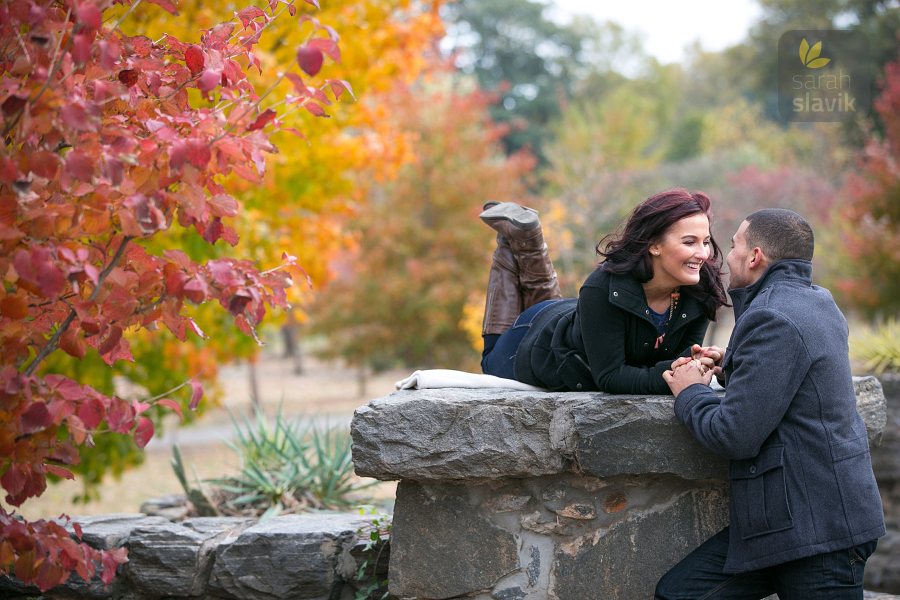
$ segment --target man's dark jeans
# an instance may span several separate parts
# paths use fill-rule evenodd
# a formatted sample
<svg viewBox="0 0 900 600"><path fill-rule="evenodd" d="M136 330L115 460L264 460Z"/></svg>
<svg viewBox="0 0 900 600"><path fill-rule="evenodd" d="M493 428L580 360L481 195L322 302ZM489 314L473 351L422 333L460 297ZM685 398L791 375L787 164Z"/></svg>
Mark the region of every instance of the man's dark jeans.
<svg viewBox="0 0 900 600"><path fill-rule="evenodd" d="M727 527L701 545L662 577L657 586L655 598L659 600L710 600L714 599L743 600L756 600L777 593L780 600L861 600L863 596L863 577L866 559L875 551L877 539L851 548L820 554L755 571L737 574L724 574L722 568L726 559L728 543Z"/></svg>

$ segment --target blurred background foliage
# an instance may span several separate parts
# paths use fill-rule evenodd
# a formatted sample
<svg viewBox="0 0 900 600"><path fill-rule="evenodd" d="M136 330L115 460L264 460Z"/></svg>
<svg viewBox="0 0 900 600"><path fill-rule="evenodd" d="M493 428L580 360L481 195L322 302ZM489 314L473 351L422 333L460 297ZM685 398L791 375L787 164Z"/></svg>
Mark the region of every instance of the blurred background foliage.
<svg viewBox="0 0 900 600"><path fill-rule="evenodd" d="M900 301L900 73L897 33L900 29L900 7L896 0L758 0L763 13L742 42L717 53L694 46L682 63L662 64L643 50L640 38L616 24L581 16L564 23L551 18L551 3L534 0L322 0L321 18L341 34L341 59L332 76L350 81L357 100L329 106L327 123L306 127L312 115L296 113L286 117L304 137L282 134L265 180L258 187L227 182L242 204L238 249L217 245L212 252L234 254L274 266L284 251L297 256L313 285L296 282L293 312L270 324L287 327L288 339L314 336L323 357L342 360L362 373L392 367L478 369L480 319L494 236L476 217L486 199L517 200L539 209L565 293L572 295L596 263L595 243L617 226L635 204L658 190L676 186L704 190L714 200L714 234L723 248L746 213L767 206L789 207L807 216L817 232L816 280L831 290L850 317L875 324L897 317ZM775 78L777 40L786 30L836 27L863 32L870 43L874 103L850 123L785 123L778 114ZM132 342L136 361L113 374L98 360L68 361L71 374L107 393L157 395L195 376L212 385L218 363L253 359L259 348L212 311L195 316L209 338L181 346L162 336ZM141 5L125 26L155 38L167 31L182 36L219 21L238 4L183 0L178 17ZM81 466L87 484L140 459L130 441L103 437ZM287 64L310 31L286 18L259 57L266 65ZM194 257L199 247L186 232L181 245ZM286 83L270 96L275 105L290 91ZM260 93L272 82L260 80Z"/></svg>

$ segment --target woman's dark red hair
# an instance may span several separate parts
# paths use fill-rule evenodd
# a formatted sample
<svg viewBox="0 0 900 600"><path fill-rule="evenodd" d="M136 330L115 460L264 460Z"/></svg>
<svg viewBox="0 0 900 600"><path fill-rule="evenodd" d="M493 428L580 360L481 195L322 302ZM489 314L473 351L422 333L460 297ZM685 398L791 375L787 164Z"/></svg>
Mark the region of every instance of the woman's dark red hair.
<svg viewBox="0 0 900 600"><path fill-rule="evenodd" d="M603 259L600 268L616 274L629 274L642 283L651 280L654 273L648 246L659 241L668 229L677 221L702 212L712 221L709 196L701 192L691 193L681 187L661 192L646 199L635 208L620 234L606 236L597 244L597 252ZM716 241L711 237L711 254L701 267L699 284L680 288L683 293L694 297L705 306L708 319L714 320L717 307L727 304L726 294L721 279L722 253Z"/></svg>

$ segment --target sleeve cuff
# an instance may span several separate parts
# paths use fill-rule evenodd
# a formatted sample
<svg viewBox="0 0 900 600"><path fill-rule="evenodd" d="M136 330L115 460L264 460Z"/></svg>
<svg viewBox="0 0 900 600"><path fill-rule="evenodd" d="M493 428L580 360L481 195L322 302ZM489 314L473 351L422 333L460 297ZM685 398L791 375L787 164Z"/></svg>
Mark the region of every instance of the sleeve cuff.
<svg viewBox="0 0 900 600"><path fill-rule="evenodd" d="M676 415L682 422L686 421L689 412L700 396L708 393L712 394L713 392L709 386L701 383L695 383L686 388L676 397L674 410Z"/></svg>

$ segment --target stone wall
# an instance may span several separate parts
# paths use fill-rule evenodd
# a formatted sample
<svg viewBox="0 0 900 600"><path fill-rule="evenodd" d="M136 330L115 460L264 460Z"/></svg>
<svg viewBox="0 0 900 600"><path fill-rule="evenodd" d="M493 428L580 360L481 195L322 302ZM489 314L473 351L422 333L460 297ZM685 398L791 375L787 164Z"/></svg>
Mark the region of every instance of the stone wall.
<svg viewBox="0 0 900 600"><path fill-rule="evenodd" d="M176 523L164 518L139 514L120 514L78 518L85 541L95 548L106 549L123 546L128 549L129 561L121 567L114 582L107 588L97 579L87 583L74 574L67 583L44 594L47 599L75 598L141 600L188 598L243 600L352 600L358 587L365 584L354 581L356 572L362 560L376 561L362 548L371 528L371 518L351 514L319 512L276 517L260 523L244 518L195 518ZM0 577L0 598L34 597L39 591ZM381 554L379 573L382 578L386 575L388 554Z"/></svg>
<svg viewBox="0 0 900 600"><path fill-rule="evenodd" d="M878 550L869 560L866 571L866 585L874 590L880 590L894 594L900 594L900 373L891 373L879 377L882 383L886 402L887 422L880 445L872 449L873 466L884 506L888 532L879 542Z"/></svg>
<svg viewBox="0 0 900 600"><path fill-rule="evenodd" d="M441 389L398 392L372 401L356 411L351 429L354 443L353 456L358 474L399 481L394 517L389 574L391 594L404 599L473 598L477 600L576 600L594 598L633 600L652 597L657 578L688 552L727 523L726 462L700 447L673 415L673 397L612 396L595 393L539 393L496 390ZM859 409L867 425L873 446L885 425L885 404L880 384L872 377L855 379Z"/></svg>

